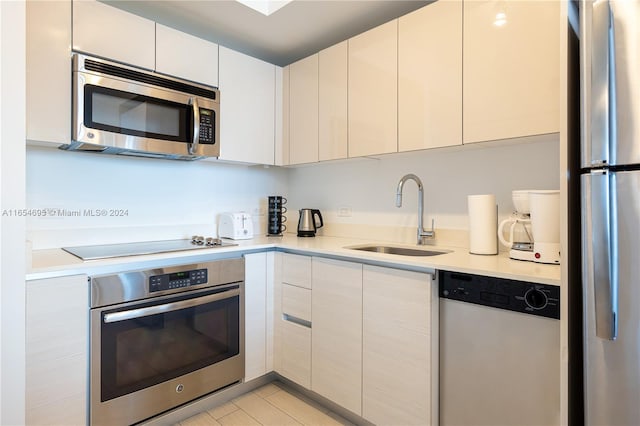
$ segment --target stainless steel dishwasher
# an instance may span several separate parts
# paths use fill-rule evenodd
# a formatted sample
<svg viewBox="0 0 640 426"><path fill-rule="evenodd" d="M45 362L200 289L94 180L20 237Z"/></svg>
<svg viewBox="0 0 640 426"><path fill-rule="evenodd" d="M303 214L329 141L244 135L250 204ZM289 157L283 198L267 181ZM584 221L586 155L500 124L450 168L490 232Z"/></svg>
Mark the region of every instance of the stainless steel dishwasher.
<svg viewBox="0 0 640 426"><path fill-rule="evenodd" d="M440 424L444 426L463 425L528 425L543 426L560 424L560 354L559 287L483 276L441 271L439 275L440 309Z"/></svg>

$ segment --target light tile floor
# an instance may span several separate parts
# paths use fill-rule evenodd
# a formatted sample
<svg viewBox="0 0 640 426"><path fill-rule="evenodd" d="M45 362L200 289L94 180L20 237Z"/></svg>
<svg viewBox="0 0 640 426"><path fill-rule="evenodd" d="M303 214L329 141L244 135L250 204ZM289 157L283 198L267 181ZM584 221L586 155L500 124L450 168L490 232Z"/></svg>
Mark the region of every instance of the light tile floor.
<svg viewBox="0 0 640 426"><path fill-rule="evenodd" d="M333 426L344 425L353 426L351 423L318 404L303 398L279 382L272 382L251 392L234 399L224 404L193 416L180 422L179 426L241 426L260 425L271 426L302 425Z"/></svg>

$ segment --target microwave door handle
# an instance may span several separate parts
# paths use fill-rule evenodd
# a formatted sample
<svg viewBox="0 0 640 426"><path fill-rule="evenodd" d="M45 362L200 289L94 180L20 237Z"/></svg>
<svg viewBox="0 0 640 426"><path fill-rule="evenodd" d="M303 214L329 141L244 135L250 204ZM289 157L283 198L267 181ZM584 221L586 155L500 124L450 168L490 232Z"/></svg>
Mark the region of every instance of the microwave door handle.
<svg viewBox="0 0 640 426"><path fill-rule="evenodd" d="M193 139L191 143L188 143L188 153L191 155L196 155L197 150L199 141L200 121L200 116L199 109L197 101L197 98L193 97L189 99L189 104L193 106L193 116L194 120L193 127Z"/></svg>
<svg viewBox="0 0 640 426"><path fill-rule="evenodd" d="M210 295L182 301L147 307L112 313L105 314L103 319L104 323L113 323L133 319L159 314L165 313L181 309L192 307L225 299L240 295L240 289L236 289Z"/></svg>

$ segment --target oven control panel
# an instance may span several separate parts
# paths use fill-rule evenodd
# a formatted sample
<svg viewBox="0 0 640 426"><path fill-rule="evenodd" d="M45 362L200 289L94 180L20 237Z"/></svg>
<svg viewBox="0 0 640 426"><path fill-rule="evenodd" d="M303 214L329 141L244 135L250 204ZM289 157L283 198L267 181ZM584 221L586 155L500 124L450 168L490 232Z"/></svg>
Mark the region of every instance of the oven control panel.
<svg viewBox="0 0 640 426"><path fill-rule="evenodd" d="M169 290L203 284L207 283L208 280L207 269L195 269L197 270L183 271L156 275L149 277L149 293Z"/></svg>

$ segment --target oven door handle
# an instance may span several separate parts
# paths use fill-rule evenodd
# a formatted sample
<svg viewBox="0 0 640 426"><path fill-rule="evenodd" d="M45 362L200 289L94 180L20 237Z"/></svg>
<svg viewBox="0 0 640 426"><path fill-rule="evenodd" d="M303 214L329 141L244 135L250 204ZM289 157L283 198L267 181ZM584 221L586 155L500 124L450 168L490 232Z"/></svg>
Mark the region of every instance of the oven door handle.
<svg viewBox="0 0 640 426"><path fill-rule="evenodd" d="M193 299L186 300L159 305L106 314L104 316L103 323L113 323L133 319L164 313L196 306L221 300L240 295L240 289L234 289L228 291L200 297Z"/></svg>

